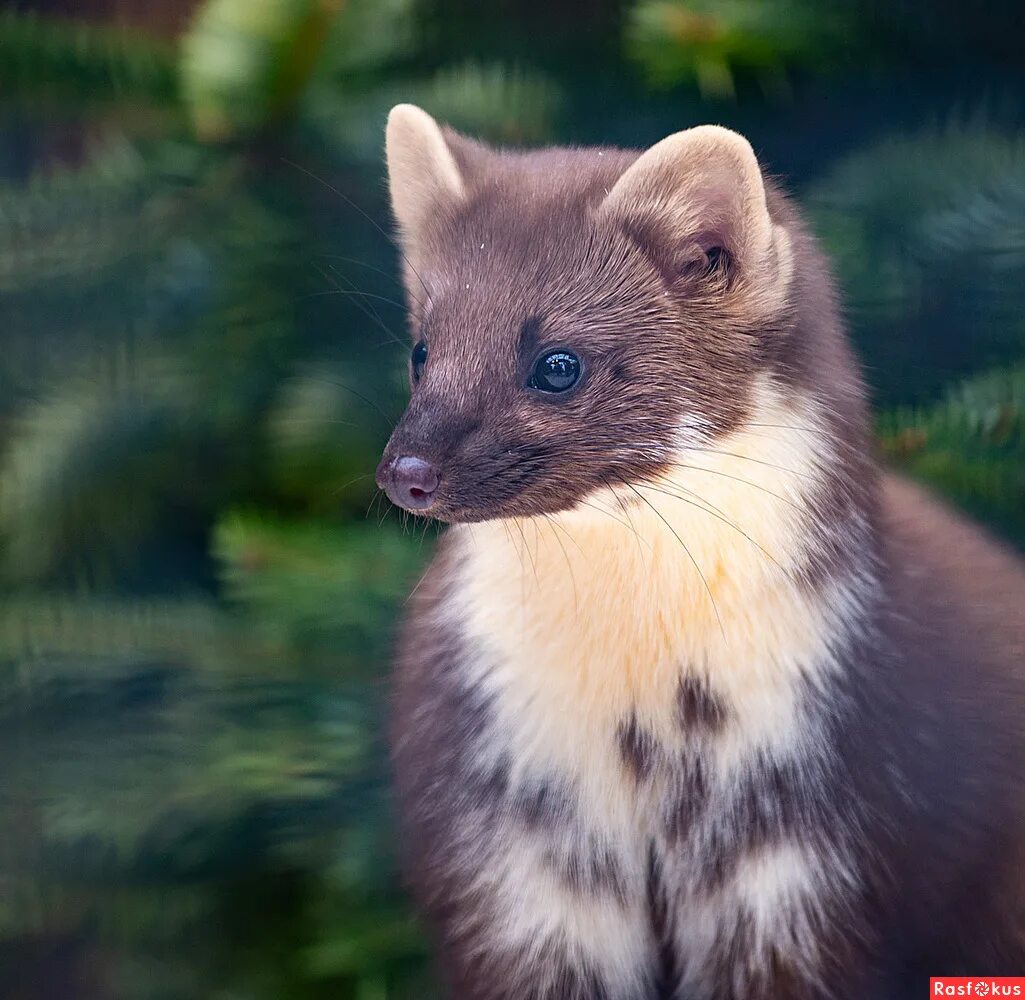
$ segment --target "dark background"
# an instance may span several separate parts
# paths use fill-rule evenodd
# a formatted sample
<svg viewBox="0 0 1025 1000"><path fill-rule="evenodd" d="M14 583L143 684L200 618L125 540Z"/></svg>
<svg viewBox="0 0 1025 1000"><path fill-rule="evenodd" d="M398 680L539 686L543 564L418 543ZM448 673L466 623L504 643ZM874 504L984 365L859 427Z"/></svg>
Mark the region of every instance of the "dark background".
<svg viewBox="0 0 1025 1000"><path fill-rule="evenodd" d="M371 471L405 394L405 340L381 162L384 116L393 102L411 100L473 134L505 143L593 142L645 145L686 126L711 120L743 130L769 168L798 194L836 263L851 326L875 395L881 456L926 481L1019 546L1025 543L1025 37L1020 2L743 0L204 0L41 0L0 10L0 997L392 1000L432 997L422 937L396 881L380 720L393 623L431 548L432 531L404 526L376 494Z"/></svg>

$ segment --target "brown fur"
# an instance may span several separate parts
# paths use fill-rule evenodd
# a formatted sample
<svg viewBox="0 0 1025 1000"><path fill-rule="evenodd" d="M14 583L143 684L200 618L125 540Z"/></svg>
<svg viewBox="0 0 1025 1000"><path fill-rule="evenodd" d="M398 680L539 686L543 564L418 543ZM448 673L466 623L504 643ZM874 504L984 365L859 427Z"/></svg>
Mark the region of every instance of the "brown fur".
<svg viewBox="0 0 1025 1000"><path fill-rule="evenodd" d="M458 186L447 173L401 218L413 337L429 342L429 361L381 466L402 454L422 454L443 471L434 517L464 523L504 519L511 529L585 506L594 495L618 486L621 520L642 509L627 485L651 482L668 471L681 422L711 447L742 427L756 432L756 384L765 376L795 398L810 400L821 421L811 445L826 468L800 503L803 527L796 585L815 597L846 580L872 581L831 648L836 667L798 683L793 722L798 753L753 755L735 782L715 777L712 750L738 723L735 708L703 674L684 671L669 694L672 729L660 728L636 703L594 745L612 748L647 836L643 850L606 840L584 815L581 789L555 765L527 771L509 748L493 691L474 677L488 676L488 654L466 634L461 571L466 549L447 539L412 601L398 659L393 730L396 779L411 883L436 937L446 981L459 1000L808 1000L925 997L929 974L1014 975L1025 971L1025 570L977 529L905 483L877 475L869 452L864 391L840 327L826 267L788 200L767 182L767 229L747 204L732 208L724 182L703 202L707 173L687 160L686 205L668 214L639 187L606 210L606 198L640 154L612 149L498 153L446 130L443 140L459 172ZM543 844L539 865L595 912L646 913L647 935L633 987L617 986L600 959L570 946L569 928L515 946L496 932L505 904L486 876L515 840ZM819 859L844 887L809 910L798 942L766 941L756 909L740 907L735 922L718 925L700 968L681 936L694 910L786 851ZM523 391L533 360L544 347L570 347L585 365L581 385L565 398L543 399ZM651 175L668 203L676 198L672 170ZM424 172L413 145L393 172ZM792 259L792 278L781 278L784 246ZM695 198L708 218L691 223ZM815 968L799 958L812 942Z"/></svg>

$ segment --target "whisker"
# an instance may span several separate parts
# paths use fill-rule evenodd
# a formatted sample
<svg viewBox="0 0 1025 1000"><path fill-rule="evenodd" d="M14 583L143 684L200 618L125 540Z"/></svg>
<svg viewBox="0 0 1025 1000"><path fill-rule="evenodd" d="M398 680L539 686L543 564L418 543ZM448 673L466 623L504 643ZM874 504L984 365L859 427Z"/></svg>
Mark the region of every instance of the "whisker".
<svg viewBox="0 0 1025 1000"><path fill-rule="evenodd" d="M421 575L417 582L405 599L403 606L408 605L426 579L430 572L432 566L428 565L428 566Z"/></svg>
<svg viewBox="0 0 1025 1000"><path fill-rule="evenodd" d="M503 519L501 523L509 544L512 549L516 552L518 562L520 567L521 600L520 605L525 621L526 615L526 587L524 567L522 554L516 545L509 528L508 521Z"/></svg>
<svg viewBox="0 0 1025 1000"><path fill-rule="evenodd" d="M383 492L379 486L375 491L367 507L364 517L365 520L369 518L374 502L379 499Z"/></svg>
<svg viewBox="0 0 1025 1000"><path fill-rule="evenodd" d="M846 443L840 439L827 427L819 427L819 428L768 422L749 422L744 424L745 429L753 427L758 428L787 430L811 435L835 443ZM779 441L780 437L773 435L761 435Z"/></svg>
<svg viewBox="0 0 1025 1000"><path fill-rule="evenodd" d="M863 449L845 440L826 428L802 427L804 426L761 422L752 422L745 425L747 427L760 427L774 429L783 429L810 434L828 441L831 445L843 447L853 454L859 457L863 456ZM763 435L768 438L776 441L780 439L773 435Z"/></svg>
<svg viewBox="0 0 1025 1000"><path fill-rule="evenodd" d="M337 496L338 495L351 486L360 481L370 477L373 473L365 473L355 477L333 491L333 495Z"/></svg>
<svg viewBox="0 0 1025 1000"><path fill-rule="evenodd" d="M318 256L330 260L340 261L358 266L374 272L383 276L401 286L401 284L393 271L380 267L358 258L336 254L319 254ZM422 303L415 296L410 293L410 297L419 305Z"/></svg>
<svg viewBox="0 0 1025 1000"><path fill-rule="evenodd" d="M333 418L305 417L295 417L281 421L285 425L302 425L307 424L322 425L338 425L352 427L361 427L362 425L356 422Z"/></svg>
<svg viewBox="0 0 1025 1000"><path fill-rule="evenodd" d="M396 308L401 310L405 310L405 304L388 296L359 289L352 280L343 274L333 266L329 266L329 270L338 277L349 282L352 291L348 291L341 289L337 290L336 294L345 294L358 295L365 298L383 302ZM326 294L335 294L333 293L323 293Z"/></svg>
<svg viewBox="0 0 1025 1000"><path fill-rule="evenodd" d="M822 429L778 423L748 421L744 421L743 427L759 427L783 429L802 431L810 433L824 433Z"/></svg>
<svg viewBox="0 0 1025 1000"><path fill-rule="evenodd" d="M554 526L563 532L566 536L575 546L582 556L586 558L586 554L578 542L565 526L561 524L558 518L551 515L545 515Z"/></svg>
<svg viewBox="0 0 1025 1000"><path fill-rule="evenodd" d="M699 575L710 600L715 616L724 640L726 642L726 633L711 589L704 575L690 550L679 535L657 508L630 483L625 483L629 488L659 517L684 549Z"/></svg>
<svg viewBox="0 0 1025 1000"><path fill-rule="evenodd" d="M638 488L654 491L689 504L694 507L715 517L735 530L757 548L778 568L785 573L785 569L765 548L738 525L711 504L697 494L691 493L700 503L664 489L645 484L638 484ZM707 503L707 507L701 505Z"/></svg>
<svg viewBox="0 0 1025 1000"><path fill-rule="evenodd" d="M638 543L638 550L643 562L643 554L639 542L640 536L636 529L633 521L632 514L628 507L623 504L623 509L632 530ZM616 495L612 485L607 479L601 477L606 489L615 496Z"/></svg>
<svg viewBox="0 0 1025 1000"><path fill-rule="evenodd" d="M531 563L536 585L540 590L540 580L537 573L536 563L529 550L524 531L519 519L513 519L513 522L516 526L520 534L523 544L524 550Z"/></svg>
<svg viewBox="0 0 1025 1000"><path fill-rule="evenodd" d="M803 507L788 498L753 481L719 470L696 466L688 463L670 463L675 467L721 476L749 486L759 490L789 505L795 509L803 511Z"/></svg>
<svg viewBox="0 0 1025 1000"><path fill-rule="evenodd" d="M317 268L318 272L328 282L333 285L333 290L313 293L308 297L318 297L327 295L340 294L352 297L352 301L368 319L372 321L388 336L389 340L404 348L408 347L405 342L399 338L384 321L376 309L367 303L362 301L362 297L372 297L370 293L361 292L350 280L351 289L340 288L335 278L322 269Z"/></svg>
<svg viewBox="0 0 1025 1000"><path fill-rule="evenodd" d="M558 534L554 530L558 523L548 514L542 514L547 522L553 526L553 536L561 548L570 575L574 601L574 612L576 616L579 616L578 590L572 565L565 546Z"/></svg>
<svg viewBox="0 0 1025 1000"><path fill-rule="evenodd" d="M283 162L304 174L325 188L345 202L362 216L391 244L393 243L392 237L363 209L350 198L334 186L308 169L282 156ZM428 302L432 302L429 290L422 277L399 245L396 248L399 254L419 281L427 296Z"/></svg>
<svg viewBox="0 0 1025 1000"><path fill-rule="evenodd" d="M688 446L687 451L704 452L739 459L766 466L791 475L810 479L814 477L807 473L785 467L762 459L714 448L695 446Z"/></svg>
<svg viewBox="0 0 1025 1000"><path fill-rule="evenodd" d="M535 446L522 445L508 450L514 457L502 464L488 475L476 480L471 484L472 488L478 488L495 479L522 463L522 471L532 471L547 456ZM527 452L529 458L523 459L518 453Z"/></svg>
<svg viewBox="0 0 1025 1000"><path fill-rule="evenodd" d="M352 298L352 302L363 314L369 320L381 329L387 335L388 341L404 348L408 346L397 337L395 333L388 327L375 309L370 308L368 303L363 302L359 296ZM311 293L311 297L318 297L331 294L348 294L339 288L336 281L325 272L318 270L322 277L334 286L334 292L323 292ZM384 346L375 343L375 347Z"/></svg>
<svg viewBox="0 0 1025 1000"><path fill-rule="evenodd" d="M368 397L363 395L353 388L345 383L336 380L318 376L300 374L295 377L321 383L343 389L351 393L359 399L372 407L391 425L395 422L394 418L389 416L375 401Z"/></svg>
<svg viewBox="0 0 1025 1000"><path fill-rule="evenodd" d="M645 544L651 551L651 546L649 542L640 535L633 524L623 520L604 508L596 505L585 500L581 499L578 502L599 512L604 514L623 526L630 530L637 539Z"/></svg>

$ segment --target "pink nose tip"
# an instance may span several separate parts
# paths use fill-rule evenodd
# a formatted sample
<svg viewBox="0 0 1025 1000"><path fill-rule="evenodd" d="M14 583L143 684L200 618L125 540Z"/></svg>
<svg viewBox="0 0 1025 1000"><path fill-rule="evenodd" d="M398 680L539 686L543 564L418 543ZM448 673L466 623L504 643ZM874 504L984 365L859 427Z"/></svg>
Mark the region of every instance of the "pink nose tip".
<svg viewBox="0 0 1025 1000"><path fill-rule="evenodd" d="M434 503L434 496L440 481L436 468L429 462L417 456L400 456L378 475L378 481L394 504L405 509L413 511L422 511L427 509Z"/></svg>

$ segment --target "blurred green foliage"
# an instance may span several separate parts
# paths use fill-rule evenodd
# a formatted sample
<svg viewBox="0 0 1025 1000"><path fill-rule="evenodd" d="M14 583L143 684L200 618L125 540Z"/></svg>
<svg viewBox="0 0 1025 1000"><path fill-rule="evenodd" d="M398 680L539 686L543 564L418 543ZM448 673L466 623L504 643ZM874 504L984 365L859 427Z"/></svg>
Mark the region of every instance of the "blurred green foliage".
<svg viewBox="0 0 1025 1000"><path fill-rule="evenodd" d="M75 23L62 23L9 9L0 11L0 91L8 100L14 97L34 102L55 98L71 102L113 100L162 104L173 101L177 89L173 47L135 33Z"/></svg>
<svg viewBox="0 0 1025 1000"><path fill-rule="evenodd" d="M974 113L980 79L996 94L1020 91L1021 54L1008 30L1014 5L996 1L984 19L950 0L880 4L749 3L744 0L604 0L587 16L568 0L504 7L445 0L207 0L175 44L125 30L8 11L0 15L0 746L0 996L427 999L425 946L397 883L382 734L385 666L401 601L417 581L432 539L399 523L375 497L372 469L404 395L403 319L378 162L387 107L410 99L469 132L507 143L597 140L641 144L698 120L729 120L780 160L837 263L855 335L881 408L882 453L1025 545L1022 370L1025 306L1025 124L1013 99ZM941 58L962 90L912 89L911 65Z"/></svg>
<svg viewBox="0 0 1025 1000"><path fill-rule="evenodd" d="M813 185L807 198L819 231L844 280L856 336L873 350L873 380L883 403L931 397L959 374L1021 359L1025 333L1022 290L1025 285L1025 133L1009 133L982 117L885 139L847 157ZM933 332L945 328L957 329L957 337L935 337ZM928 364L921 362L921 344L930 343Z"/></svg>
<svg viewBox="0 0 1025 1000"><path fill-rule="evenodd" d="M981 13L962 0L855 0L843 3L824 3L813 0L638 0L629 7L625 34L628 52L655 86L669 86L685 82L694 86L710 101L745 97L752 86L771 102L793 98L792 84L810 76L838 77L855 69L858 74L886 72L887 68L924 66L950 72L963 62L975 66L987 58L997 64L1021 59L1020 5L1013 0L992 0Z"/></svg>
<svg viewBox="0 0 1025 1000"><path fill-rule="evenodd" d="M940 401L926 406L902 407L884 414L879 423L883 454L959 503L962 507L996 526L1025 549L1025 368L1014 367L985 373L951 387Z"/></svg>
<svg viewBox="0 0 1025 1000"><path fill-rule="evenodd" d="M368 667L375 672L388 649L388 625L393 613L396 596L414 585L422 550L402 536L370 524L347 525L309 520L290 522L231 513L215 527L214 552L222 566L224 596L253 615L256 633L276 646L302 654L309 669L319 661L332 673L341 669L351 676Z"/></svg>
<svg viewBox="0 0 1025 1000"><path fill-rule="evenodd" d="M782 96L789 91L788 74L801 66L821 69L852 52L856 22L852 8L803 0L641 0L631 11L627 35L631 55L643 65L653 85L669 86L692 81L705 97L712 98L736 97L739 77L753 80L769 95Z"/></svg>
<svg viewBox="0 0 1025 1000"><path fill-rule="evenodd" d="M206 140L224 140L272 125L290 114L301 97L328 38L331 23L343 0L277 0L256 4L243 0L213 0L202 6L182 44L182 87L197 134Z"/></svg>

